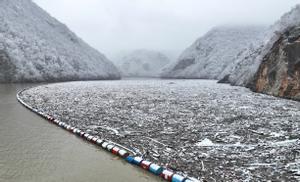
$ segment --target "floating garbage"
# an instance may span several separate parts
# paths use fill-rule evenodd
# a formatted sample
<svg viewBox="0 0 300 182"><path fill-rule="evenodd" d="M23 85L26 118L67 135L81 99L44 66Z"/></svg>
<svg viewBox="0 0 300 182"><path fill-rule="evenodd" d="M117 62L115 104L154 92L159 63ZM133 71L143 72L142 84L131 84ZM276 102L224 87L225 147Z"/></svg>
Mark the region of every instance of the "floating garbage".
<svg viewBox="0 0 300 182"><path fill-rule="evenodd" d="M17 94L17 98L19 102L32 111L36 113L51 122L69 131L74 134L93 142L95 144L111 152L112 154L117 155L123 158L129 163L137 165L146 170L147 170L156 175L160 175L163 178L169 181L174 182L194 182L198 180L193 180L174 173L158 165L145 160L144 161L142 157L134 156L130 156L129 149L125 148L120 145L108 142L95 136L90 135L75 127L69 125L64 122L60 121L49 115L35 108L33 108L20 99L19 95L22 91ZM135 153L131 151L134 155L135 155Z"/></svg>

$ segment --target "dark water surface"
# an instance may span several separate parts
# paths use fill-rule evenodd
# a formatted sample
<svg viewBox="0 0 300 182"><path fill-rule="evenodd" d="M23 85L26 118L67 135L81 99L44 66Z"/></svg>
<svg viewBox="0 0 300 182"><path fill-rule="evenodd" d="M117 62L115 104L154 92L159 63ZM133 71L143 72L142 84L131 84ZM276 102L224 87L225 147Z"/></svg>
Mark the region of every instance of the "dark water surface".
<svg viewBox="0 0 300 182"><path fill-rule="evenodd" d="M0 84L0 181L18 182L68 181L87 181L98 182L131 181L159 181L161 180L144 171L125 163L125 162L85 142L73 135L55 126L50 124L43 119L30 112L17 102L16 97L16 92L31 85L8 84Z"/></svg>

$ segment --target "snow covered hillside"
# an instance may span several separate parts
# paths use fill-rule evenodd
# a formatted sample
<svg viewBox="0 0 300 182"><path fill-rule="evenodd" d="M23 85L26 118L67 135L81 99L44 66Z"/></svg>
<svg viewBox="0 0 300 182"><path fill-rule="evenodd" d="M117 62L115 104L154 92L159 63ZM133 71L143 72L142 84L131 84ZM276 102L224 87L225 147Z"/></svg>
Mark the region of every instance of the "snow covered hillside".
<svg viewBox="0 0 300 182"><path fill-rule="evenodd" d="M170 62L169 58L162 53L157 51L143 50L136 50L122 56L122 57L115 61L116 65L118 66L121 71L122 75L128 77L159 77L160 74L163 67L170 63Z"/></svg>
<svg viewBox="0 0 300 182"><path fill-rule="evenodd" d="M56 20L30 0L0 0L0 82L29 82L52 81L80 80L93 79L118 79L120 75L116 67L103 55L88 45L79 38L64 25Z"/></svg>
<svg viewBox="0 0 300 182"><path fill-rule="evenodd" d="M261 26L222 26L214 28L202 37L200 38L182 53L177 62L172 65L165 70L161 76L167 78L196 78L215 79L219 79L227 75L234 65L233 62L238 54L243 50L253 43L260 39L260 37L265 30L265 27Z"/></svg>
<svg viewBox="0 0 300 182"><path fill-rule="evenodd" d="M245 50L236 60L236 65L232 70L230 75L227 81L234 85L238 85L245 86L251 83L261 63L265 56L269 53L273 46L286 31L292 28L300 25L300 5L298 5L289 12L283 15L279 21L278 21L268 29L262 39L255 44Z"/></svg>

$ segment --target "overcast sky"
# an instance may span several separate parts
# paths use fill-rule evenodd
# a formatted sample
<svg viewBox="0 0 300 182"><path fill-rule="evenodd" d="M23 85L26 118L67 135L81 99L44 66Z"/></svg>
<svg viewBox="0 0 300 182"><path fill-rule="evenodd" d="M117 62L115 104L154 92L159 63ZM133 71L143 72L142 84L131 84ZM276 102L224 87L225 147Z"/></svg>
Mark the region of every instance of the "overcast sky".
<svg viewBox="0 0 300 182"><path fill-rule="evenodd" d="M33 0L39 5L53 16L68 26L73 31L91 45L109 57L118 51L137 49L168 50L173 50L180 52L211 28L218 25L231 24L251 24L270 25L275 21L284 13L290 10L295 4L300 3L300 0Z"/></svg>

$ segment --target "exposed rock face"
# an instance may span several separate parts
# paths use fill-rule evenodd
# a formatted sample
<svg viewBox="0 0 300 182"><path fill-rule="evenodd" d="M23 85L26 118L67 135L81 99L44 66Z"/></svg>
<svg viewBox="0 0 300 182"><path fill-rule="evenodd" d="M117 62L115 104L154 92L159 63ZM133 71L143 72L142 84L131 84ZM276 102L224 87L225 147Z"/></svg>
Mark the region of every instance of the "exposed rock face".
<svg viewBox="0 0 300 182"><path fill-rule="evenodd" d="M265 56L256 74L253 81L248 85L253 91L260 92L277 96L289 98L296 99L300 100L300 26L294 27L286 31L278 40L273 46L269 53Z"/></svg>
<svg viewBox="0 0 300 182"><path fill-rule="evenodd" d="M232 85L248 86L255 89L254 83L257 76L257 72L262 72L262 70L258 71L260 69L265 66L261 66L262 62L267 62L264 60L273 59L275 58L269 58L273 56L278 57L275 59L282 59L286 56L281 55L281 57L279 58L281 51L287 52L280 47L282 46L286 47L284 41L289 38L291 43L297 39L297 31L295 27L300 27L300 5L296 5L291 11L286 13L264 33L264 36L259 40L246 49L237 56L234 62L235 65L231 71L228 80ZM279 67L281 65L272 65L273 69L284 69ZM284 35L289 32L294 35ZM259 79L261 82L266 79ZM265 90L260 87L258 90ZM279 48L275 56L276 49ZM292 33L293 31L294 28L296 32ZM274 93L274 91L271 91L270 94ZM273 94L276 95L281 95L279 94Z"/></svg>
<svg viewBox="0 0 300 182"><path fill-rule="evenodd" d="M56 20L30 0L0 0L0 82L46 82L76 80L113 79L120 79L120 74L117 68L102 54L92 48L79 38L63 24Z"/></svg>
<svg viewBox="0 0 300 182"><path fill-rule="evenodd" d="M122 76L129 77L159 77L160 74L162 70L166 65L170 63L170 62L169 58L162 53L157 51L145 50L136 50L122 56L119 60L116 60L116 64L121 71Z"/></svg>
<svg viewBox="0 0 300 182"><path fill-rule="evenodd" d="M189 78L212 79L219 79L229 74L235 64L234 63L235 57L252 43L257 41L263 33L265 31L265 27L261 26L222 26L214 28L202 37L197 40L197 41L184 51L176 62L165 69L160 77L167 78Z"/></svg>

